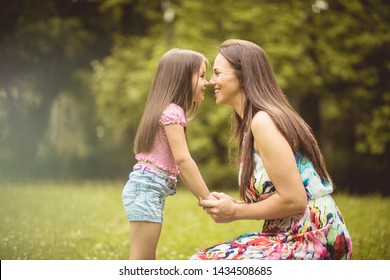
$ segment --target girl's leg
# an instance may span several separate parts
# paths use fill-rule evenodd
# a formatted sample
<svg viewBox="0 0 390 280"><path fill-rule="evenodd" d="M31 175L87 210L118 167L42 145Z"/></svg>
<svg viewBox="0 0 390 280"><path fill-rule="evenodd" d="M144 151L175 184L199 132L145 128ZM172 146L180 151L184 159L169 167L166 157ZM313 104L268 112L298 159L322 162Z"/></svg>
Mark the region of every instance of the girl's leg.
<svg viewBox="0 0 390 280"><path fill-rule="evenodd" d="M161 223L145 222L130 222L130 259L135 260L156 260L156 251L157 245L161 231L162 225Z"/></svg>

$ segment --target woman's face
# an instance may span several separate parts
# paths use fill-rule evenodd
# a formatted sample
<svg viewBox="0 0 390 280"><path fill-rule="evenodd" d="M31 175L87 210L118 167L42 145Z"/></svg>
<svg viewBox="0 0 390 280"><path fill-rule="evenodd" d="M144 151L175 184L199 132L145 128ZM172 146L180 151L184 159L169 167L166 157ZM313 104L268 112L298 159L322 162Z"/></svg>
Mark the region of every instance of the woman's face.
<svg viewBox="0 0 390 280"><path fill-rule="evenodd" d="M233 108L237 108L235 107L242 102L243 92L241 88L240 83L234 71L234 69L228 61L220 54L218 54L214 62L213 71L213 75L210 80L209 84L214 87L216 102L216 104L227 104L233 106Z"/></svg>
<svg viewBox="0 0 390 280"><path fill-rule="evenodd" d="M193 75L192 80L192 88L193 94L192 101L196 102L203 101L204 99L204 92L208 83L207 79L206 78L206 65L204 61L203 62L199 70L199 72L195 72Z"/></svg>

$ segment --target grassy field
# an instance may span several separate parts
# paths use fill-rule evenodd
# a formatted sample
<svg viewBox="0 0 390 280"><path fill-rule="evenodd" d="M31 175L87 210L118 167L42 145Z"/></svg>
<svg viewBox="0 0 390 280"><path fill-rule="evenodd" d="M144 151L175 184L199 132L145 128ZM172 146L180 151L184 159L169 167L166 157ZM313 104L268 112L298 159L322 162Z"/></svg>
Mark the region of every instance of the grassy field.
<svg viewBox="0 0 390 280"><path fill-rule="evenodd" d="M5 260L23 259L66 260L82 260L86 259L109 260L127 259L129 250L128 231L128 223L122 207L121 194L124 182L105 181L75 182L53 182L35 183L12 183L0 182L0 222L0 259ZM181 187L176 195L167 199L164 225L158 248L158 258L168 260L187 259L199 249L233 238L245 232L261 230L262 223L257 221L240 221L229 224L215 224L197 205L196 199L187 191ZM352 239L354 251L354 259L367 259L371 260L390 259L390 198L384 198L378 195L362 196L353 196L337 193L334 197L343 214ZM236 192L230 192L230 196L237 197Z"/></svg>

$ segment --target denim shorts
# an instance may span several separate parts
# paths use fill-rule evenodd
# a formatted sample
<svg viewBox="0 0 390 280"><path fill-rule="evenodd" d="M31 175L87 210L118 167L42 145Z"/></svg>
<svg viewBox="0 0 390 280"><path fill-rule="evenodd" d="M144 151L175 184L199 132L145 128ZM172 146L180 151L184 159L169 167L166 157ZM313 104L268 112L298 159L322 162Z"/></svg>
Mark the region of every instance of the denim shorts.
<svg viewBox="0 0 390 280"><path fill-rule="evenodd" d="M122 198L123 205L129 221L145 221L150 222L163 223L163 213L165 202L165 198L169 195L174 195L176 192L176 177L173 177L166 173L158 169L150 167L151 166L140 164L136 164L133 171L129 174L129 179L123 189Z"/></svg>

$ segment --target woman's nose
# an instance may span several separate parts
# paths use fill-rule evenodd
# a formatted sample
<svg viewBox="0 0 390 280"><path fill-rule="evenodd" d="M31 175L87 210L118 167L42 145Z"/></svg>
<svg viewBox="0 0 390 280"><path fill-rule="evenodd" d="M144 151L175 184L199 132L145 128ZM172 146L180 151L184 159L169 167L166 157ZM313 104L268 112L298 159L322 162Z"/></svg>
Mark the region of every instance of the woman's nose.
<svg viewBox="0 0 390 280"><path fill-rule="evenodd" d="M214 86L215 85L214 76L215 75L213 75L208 82L209 87L210 86Z"/></svg>

